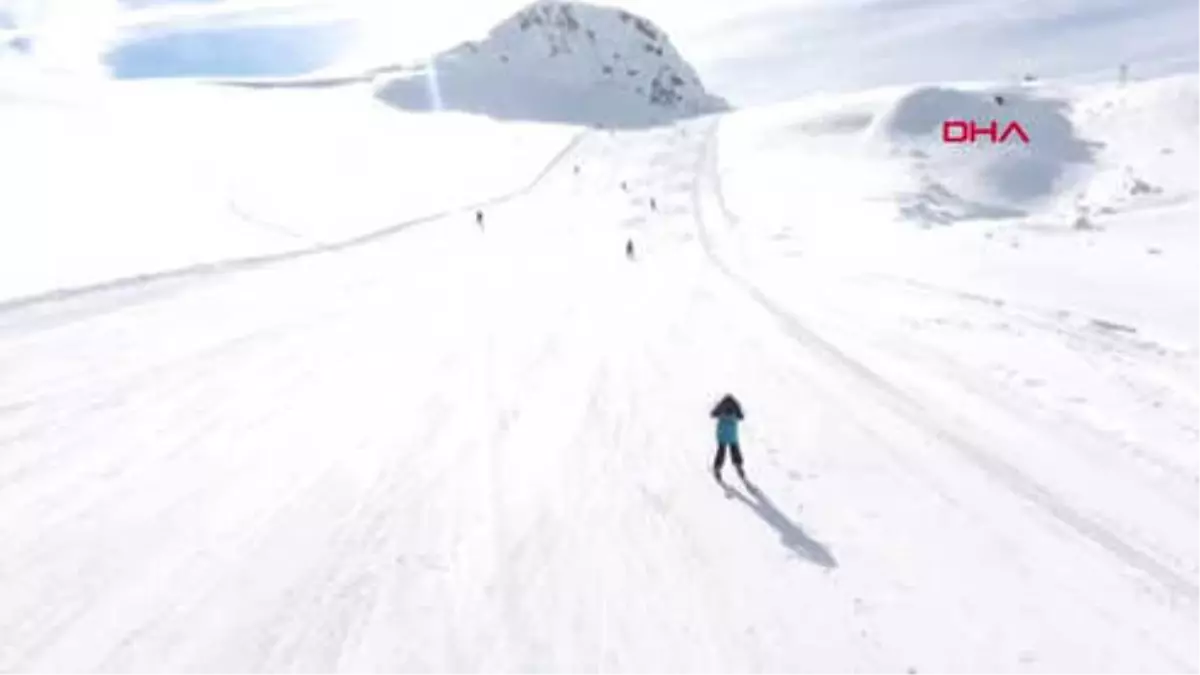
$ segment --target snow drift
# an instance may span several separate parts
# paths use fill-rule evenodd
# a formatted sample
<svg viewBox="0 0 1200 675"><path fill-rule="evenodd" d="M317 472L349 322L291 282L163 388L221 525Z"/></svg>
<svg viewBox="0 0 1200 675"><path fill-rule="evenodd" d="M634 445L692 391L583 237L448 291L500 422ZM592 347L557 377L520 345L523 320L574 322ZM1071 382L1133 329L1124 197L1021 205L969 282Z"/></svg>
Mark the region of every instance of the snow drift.
<svg viewBox="0 0 1200 675"><path fill-rule="evenodd" d="M725 127L743 149L760 161L756 171L736 158L737 149L727 151L731 195L739 191L736 173L744 169L769 182L789 182L802 175L817 201L871 212L875 223L897 221L924 226L1038 217L1081 227L1094 226L1095 217L1131 200L1148 205L1195 192L1181 177L1191 175L1194 160L1196 78L1175 77L1122 88L1045 86L947 85L893 88L848 95L826 96L740 114ZM994 120L1002 131L1009 122L1017 122L1030 138L1026 145L1014 135L1006 142L944 143L941 124L948 120L973 121L983 126Z"/></svg>
<svg viewBox="0 0 1200 675"><path fill-rule="evenodd" d="M1095 145L1080 138L1069 117L1065 101L1040 95L1032 90L970 90L945 87L920 87L902 96L879 116L872 130L877 140L897 154L906 156L918 189L900 197L900 212L916 220L944 223L975 218L999 218L1019 216L1057 192L1076 167L1092 163ZM1005 141L949 144L943 140L943 124L948 121L969 122L984 126L994 123L1001 135L1008 125L1017 124L1030 138L1026 144L1014 133Z"/></svg>
<svg viewBox="0 0 1200 675"><path fill-rule="evenodd" d="M793 275L797 264L838 273L894 274L987 297L1008 297L1053 311L1072 311L1192 348L1197 340L1197 284L1193 251L1196 242L1197 80L1194 75L1117 85L1013 87L950 85L896 88L846 95L833 95L733 115L722 124L720 163L725 208L738 233L737 246L758 270L776 264L783 279ZM942 145L939 124L946 119L1018 119L1030 135L1030 143Z"/></svg>
<svg viewBox="0 0 1200 675"><path fill-rule="evenodd" d="M434 57L420 72L401 75L380 85L378 97L402 109L423 111L458 110L500 118L627 128L645 127L728 109L728 102L706 91L694 69L681 57L662 30L648 20L620 10L575 3L544 2L530 6L494 28L484 41L466 43Z"/></svg>

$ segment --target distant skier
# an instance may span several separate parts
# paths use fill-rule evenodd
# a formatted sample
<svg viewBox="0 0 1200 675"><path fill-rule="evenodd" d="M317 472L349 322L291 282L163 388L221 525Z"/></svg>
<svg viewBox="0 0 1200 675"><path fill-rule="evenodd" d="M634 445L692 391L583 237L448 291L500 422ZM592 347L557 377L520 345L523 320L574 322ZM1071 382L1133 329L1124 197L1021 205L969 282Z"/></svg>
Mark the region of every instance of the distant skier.
<svg viewBox="0 0 1200 675"><path fill-rule="evenodd" d="M634 246L631 239L627 239L627 243L625 249L626 255L628 259L633 260L635 256Z"/></svg>
<svg viewBox="0 0 1200 675"><path fill-rule="evenodd" d="M475 214L475 218L477 225L482 230L484 226L483 218L483 214L482 210L477 210Z"/></svg>
<svg viewBox="0 0 1200 675"><path fill-rule="evenodd" d="M655 199L656 198L651 197L649 201L650 206L652 210L657 211L657 203Z"/></svg>
<svg viewBox="0 0 1200 675"><path fill-rule="evenodd" d="M620 183L620 187L622 191L626 191L627 193L628 189L627 182L625 181L621 181Z"/></svg>
<svg viewBox="0 0 1200 675"><path fill-rule="evenodd" d="M575 164L573 170L575 175L578 175L580 172L580 166Z"/></svg>
<svg viewBox="0 0 1200 675"><path fill-rule="evenodd" d="M717 451L714 462L713 469L714 476L718 481L722 480L721 473L727 447L734 466L742 480L746 480L743 465L743 460L738 440L738 425L745 418L740 404L732 394L727 394L716 404L709 416L717 419L716 435L717 439Z"/></svg>

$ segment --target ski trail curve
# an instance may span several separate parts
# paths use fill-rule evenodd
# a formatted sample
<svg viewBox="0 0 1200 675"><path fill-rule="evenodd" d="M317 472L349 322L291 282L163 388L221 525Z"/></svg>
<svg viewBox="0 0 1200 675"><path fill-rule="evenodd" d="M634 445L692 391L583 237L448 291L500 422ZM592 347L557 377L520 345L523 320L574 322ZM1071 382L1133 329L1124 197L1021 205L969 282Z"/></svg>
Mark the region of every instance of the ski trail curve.
<svg viewBox="0 0 1200 675"><path fill-rule="evenodd" d="M445 218L453 213L502 204L526 195L535 188L575 149L589 133L585 131L577 134L560 149L529 183L515 190L476 202L463 204L413 218L343 240L316 244L286 251L218 260L158 271L119 277L95 283L56 289L0 301L0 314L46 303L73 299L110 291L117 291L152 283L221 275L312 256L345 250L368 244L393 235L412 227ZM272 224L272 229L285 230L282 225ZM239 217L247 218L238 211Z"/></svg>
<svg viewBox="0 0 1200 675"><path fill-rule="evenodd" d="M1195 606L1200 599L1200 591L1195 582L1144 551L1130 544L1095 520L1071 507L1042 484L1003 459L996 452L985 449L948 421L935 414L890 381L815 332L723 260L714 244L705 219L705 193L717 200L723 213L729 213L721 196L716 155L719 121L714 120L705 131L704 148L695 165L696 177L692 194L693 212L700 244L710 262L752 301L775 319L782 331L805 349L818 354L871 392L876 403L914 424L956 451L972 465L1026 501L1036 505L1057 521L1126 564L1143 572L1172 594Z"/></svg>

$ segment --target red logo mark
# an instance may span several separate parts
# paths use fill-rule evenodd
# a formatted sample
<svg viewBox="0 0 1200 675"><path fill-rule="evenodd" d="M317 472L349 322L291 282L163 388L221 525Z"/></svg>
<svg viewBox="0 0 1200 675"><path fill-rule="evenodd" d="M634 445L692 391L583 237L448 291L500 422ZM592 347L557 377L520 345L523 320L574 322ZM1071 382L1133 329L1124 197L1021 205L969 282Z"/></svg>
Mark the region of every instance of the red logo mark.
<svg viewBox="0 0 1200 675"><path fill-rule="evenodd" d="M1024 128L1016 121L1008 122L1001 132L998 121L993 120L985 126L978 126L975 121L953 120L945 120L942 125L942 139L944 143L975 143L980 136L987 137L992 144L1005 143L1014 135L1024 144L1029 144L1030 139Z"/></svg>

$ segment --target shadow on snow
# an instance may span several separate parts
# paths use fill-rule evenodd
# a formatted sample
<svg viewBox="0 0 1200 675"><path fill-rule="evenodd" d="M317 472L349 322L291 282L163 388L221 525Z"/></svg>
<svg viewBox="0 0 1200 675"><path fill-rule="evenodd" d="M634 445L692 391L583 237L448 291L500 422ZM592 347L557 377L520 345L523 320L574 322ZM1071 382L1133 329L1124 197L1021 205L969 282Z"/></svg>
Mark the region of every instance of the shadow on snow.
<svg viewBox="0 0 1200 675"><path fill-rule="evenodd" d="M827 548L807 535L802 528L786 516L761 489L749 481L745 481L746 489L754 499L748 497L739 490L727 484L722 484L727 496L737 499L748 507L779 534L781 543L800 557L813 563L829 569L837 568L837 562Z"/></svg>

